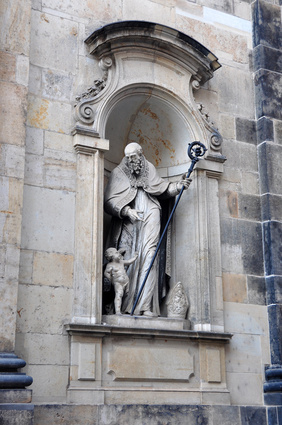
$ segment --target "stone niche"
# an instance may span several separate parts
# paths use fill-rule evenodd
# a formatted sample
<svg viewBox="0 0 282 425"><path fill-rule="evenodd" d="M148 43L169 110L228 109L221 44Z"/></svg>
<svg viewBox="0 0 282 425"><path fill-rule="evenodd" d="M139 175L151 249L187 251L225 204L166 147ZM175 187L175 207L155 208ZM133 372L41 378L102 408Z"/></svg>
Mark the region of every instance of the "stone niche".
<svg viewBox="0 0 282 425"><path fill-rule="evenodd" d="M212 53L192 38L171 28L148 22L130 21L110 24L94 32L86 40L90 56L100 64L100 76L93 75L94 84L78 97L75 108L76 124L73 131L75 149L77 154L76 230L73 313L71 323L66 326L70 336L71 351L70 384L68 390L69 401L75 403L121 403L226 404L230 403L225 374L225 345L232 336L224 332L218 195L218 181L223 171L224 158L221 153L222 137L203 112L203 106L196 103L195 94L220 65ZM165 308L158 318L124 315L103 315L102 306L103 270L103 245L110 220L103 212L103 201L104 186L112 170L121 161L125 145L131 142L141 143L146 159L153 163L163 178L176 181L191 165L187 153L188 143L196 140L204 143L208 150L203 160L199 161L192 175L193 181L188 191L184 192L173 220L171 231L171 287L180 281L189 301L188 317L184 319L167 318Z"/></svg>

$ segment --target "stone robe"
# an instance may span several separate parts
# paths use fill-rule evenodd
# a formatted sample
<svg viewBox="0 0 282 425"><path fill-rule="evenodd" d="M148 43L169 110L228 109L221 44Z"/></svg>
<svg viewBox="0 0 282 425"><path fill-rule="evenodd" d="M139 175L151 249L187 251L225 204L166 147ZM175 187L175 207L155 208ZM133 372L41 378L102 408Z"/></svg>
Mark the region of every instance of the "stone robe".
<svg viewBox="0 0 282 425"><path fill-rule="evenodd" d="M170 184L159 177L154 166L144 158L144 166L139 176L132 174L127 166L124 158L119 166L112 171L105 193L105 211L115 218L110 239L110 245L119 248L124 248L126 251L125 258L132 258L137 251L138 253L138 259L128 268L129 284L129 291L125 296L123 301L122 308L122 313L130 313L134 304L136 297L150 264L158 243L160 234L161 207L157 197L165 194ZM159 316L158 285L158 257L155 262L150 272L143 291L135 310L134 314L140 314L145 311L150 310ZM127 217L122 217L122 209L126 206L130 206L130 208L142 211L140 216L144 221L136 221L132 224Z"/></svg>

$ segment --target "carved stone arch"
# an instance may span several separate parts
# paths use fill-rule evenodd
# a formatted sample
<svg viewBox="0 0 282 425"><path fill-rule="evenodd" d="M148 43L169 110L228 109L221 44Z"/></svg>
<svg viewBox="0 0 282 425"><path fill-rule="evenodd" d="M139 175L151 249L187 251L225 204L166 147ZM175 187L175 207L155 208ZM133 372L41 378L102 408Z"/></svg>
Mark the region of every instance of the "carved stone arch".
<svg viewBox="0 0 282 425"><path fill-rule="evenodd" d="M107 25L93 33L86 41L91 55L98 59L103 75L86 91L79 96L75 105L76 125L74 131L74 143L78 159L77 222L75 273L75 290L73 322L86 323L102 323L101 304L102 290L103 210L101 201L103 197L104 167L108 174L121 161L124 146L131 141L136 141L143 145L145 156L156 165L163 178L173 179L188 170L187 144L195 139L203 142L209 148L205 159L199 162L190 190L185 194L176 214L173 250L174 259L172 275L175 282L181 280L190 298L192 327L196 330L223 330L223 323L218 196L218 179L223 170L222 165L225 159L221 154L221 136L194 99L193 92L213 76L213 72L220 67L216 57L201 44L184 34L165 26L146 22L131 21ZM158 133L152 125L158 120ZM164 134L171 127L171 131L167 139ZM87 258L86 251L91 254ZM84 196L87 200L86 208Z"/></svg>

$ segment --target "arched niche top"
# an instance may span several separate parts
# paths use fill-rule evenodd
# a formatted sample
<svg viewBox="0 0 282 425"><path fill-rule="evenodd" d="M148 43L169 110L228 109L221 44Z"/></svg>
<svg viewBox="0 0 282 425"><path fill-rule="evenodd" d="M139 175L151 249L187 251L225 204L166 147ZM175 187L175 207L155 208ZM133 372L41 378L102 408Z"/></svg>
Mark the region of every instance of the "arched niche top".
<svg viewBox="0 0 282 425"><path fill-rule="evenodd" d="M89 46L90 53L101 57L125 49L129 49L134 50L135 47L149 50L160 55L168 56L174 60L179 61L189 69L194 77L202 84L213 77L213 72L221 66L216 56L204 46L191 37L177 30L161 24L143 21L122 21L108 24L93 32L85 41Z"/></svg>
<svg viewBox="0 0 282 425"><path fill-rule="evenodd" d="M124 154L124 149L127 144L133 142L139 143L142 147L145 155L148 160L153 163L163 177L176 174L186 170L189 159L187 155L187 144L200 137L197 131L197 126L193 120L189 122L188 118L190 114L185 108L184 104L174 96L156 87L141 86L128 87L116 94L111 101L106 122L105 136L110 142L110 150L105 154L106 164L106 168L110 170L120 162ZM184 167L182 171L182 164Z"/></svg>
<svg viewBox="0 0 282 425"><path fill-rule="evenodd" d="M106 154L106 160L114 165L122 155L124 144L130 141L138 141L138 131L146 129L150 132L151 142L149 146L143 139L144 149L157 167L167 169L169 160L171 169L180 165L187 156L183 149L177 149L177 155L172 154L174 147L165 146L166 139L178 147L182 146L179 140L201 140L208 148L207 159L221 163L225 160L221 153L222 139L218 131L203 112L202 107L195 102L193 91L199 89L202 84L213 77L213 72L221 66L213 53L189 36L175 29L155 23L140 21L123 21L109 24L93 32L85 41L88 45L90 54L99 62L100 78L94 80L94 84L76 98L77 102L75 106L76 132L92 131L100 137L109 139L111 152Z"/></svg>

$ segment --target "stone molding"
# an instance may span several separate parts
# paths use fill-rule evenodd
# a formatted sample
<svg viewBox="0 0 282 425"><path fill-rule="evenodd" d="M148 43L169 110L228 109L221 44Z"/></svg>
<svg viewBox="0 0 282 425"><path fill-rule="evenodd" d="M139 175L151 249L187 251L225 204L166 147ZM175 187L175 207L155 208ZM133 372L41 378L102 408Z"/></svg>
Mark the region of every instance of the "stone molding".
<svg viewBox="0 0 282 425"><path fill-rule="evenodd" d="M66 330L70 335L78 335L98 337L112 336L119 337L117 336L130 338L134 337L161 338L187 340L193 340L203 342L207 342L225 344L229 343L232 337L232 334L227 332L212 332L184 330L157 329L134 327L120 327L103 324L92 325L74 324L73 323L64 325Z"/></svg>

